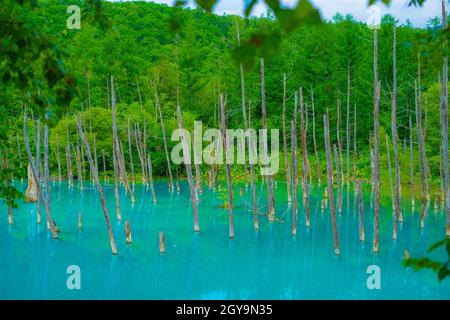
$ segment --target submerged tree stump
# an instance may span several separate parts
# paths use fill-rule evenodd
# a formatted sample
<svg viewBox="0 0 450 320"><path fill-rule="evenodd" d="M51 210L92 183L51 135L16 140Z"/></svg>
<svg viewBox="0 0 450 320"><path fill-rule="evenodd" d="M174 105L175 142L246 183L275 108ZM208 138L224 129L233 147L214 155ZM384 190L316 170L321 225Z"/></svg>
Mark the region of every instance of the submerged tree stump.
<svg viewBox="0 0 450 320"><path fill-rule="evenodd" d="M126 242L127 244L131 244L132 242L131 232L131 228L128 220L127 222L126 220L125 225L125 230Z"/></svg>
<svg viewBox="0 0 450 320"><path fill-rule="evenodd" d="M159 234L159 252L161 253L165 253L165 245L164 232L160 231Z"/></svg>
<svg viewBox="0 0 450 320"><path fill-rule="evenodd" d="M359 237L360 241L364 241L365 240L364 223L364 212L362 196L362 183L360 180L358 183L357 190L359 209Z"/></svg>
<svg viewBox="0 0 450 320"><path fill-rule="evenodd" d="M82 228L82 216L81 211L79 211L78 216L78 229L81 230Z"/></svg>

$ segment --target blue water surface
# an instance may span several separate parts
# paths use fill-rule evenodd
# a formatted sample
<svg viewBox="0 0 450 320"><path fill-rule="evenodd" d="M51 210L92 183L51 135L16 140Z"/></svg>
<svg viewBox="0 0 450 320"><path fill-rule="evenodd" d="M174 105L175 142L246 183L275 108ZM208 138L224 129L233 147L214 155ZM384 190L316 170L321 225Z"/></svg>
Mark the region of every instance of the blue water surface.
<svg viewBox="0 0 450 320"><path fill-rule="evenodd" d="M413 257L423 257L428 247L445 236L445 216L442 211L428 210L425 227L420 229L420 213L412 211L408 200L403 202L404 221L399 227L398 240L392 240L392 209L389 204L382 207L380 225L380 250L378 254L372 254L373 218L369 194L364 194L366 242L359 242L358 220L353 189L343 194L343 208L337 219L341 256L334 256L331 219L329 209L321 210L320 204L324 186L319 190L317 186L311 188L311 227L306 229L304 209L299 190L298 228L296 237L291 235L291 210L286 198L285 185L279 181L276 192L276 222L268 223L267 216L261 215L259 232L254 230L250 188L236 186L234 192L235 206L234 213L235 239L228 238L228 211L222 208L225 189L213 191L205 187L199 203L200 233L194 233L188 186L186 182L181 182L181 192L168 192L166 180L155 183L157 201L155 205L148 190L142 185L135 185L136 204L132 204L124 189L120 189L122 220L117 221L113 185L103 185L119 254L115 256L111 254L105 221L96 189L89 182L81 192L77 186L70 190L65 182L52 185L52 214L61 231L59 240L54 240L46 229L45 212L42 207L42 224L36 224L36 204L22 204L14 213L14 225L8 225L6 205L1 203L0 236L0 298L5 299L450 299L450 279L439 283L436 274L428 270L417 272L400 265L407 249ZM81 271L81 290L69 290L66 283L69 276L66 272L69 265L78 265ZM381 273L381 289L370 290L367 285L367 267L377 264ZM124 223L128 220L131 226L133 242L130 246L125 243ZM260 211L264 213L267 200L263 186L258 186ZM159 254L159 231L164 231L167 252ZM445 251L441 250L429 256L440 261L446 258ZM79 211L83 218L82 231L77 227ZM23 191L26 186L16 183Z"/></svg>

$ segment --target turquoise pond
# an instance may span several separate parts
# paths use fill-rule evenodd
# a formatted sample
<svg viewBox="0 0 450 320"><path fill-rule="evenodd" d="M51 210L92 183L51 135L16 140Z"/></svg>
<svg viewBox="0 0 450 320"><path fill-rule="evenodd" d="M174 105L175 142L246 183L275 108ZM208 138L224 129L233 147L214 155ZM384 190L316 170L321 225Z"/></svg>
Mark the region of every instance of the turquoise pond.
<svg viewBox="0 0 450 320"><path fill-rule="evenodd" d="M154 205L150 194L141 184L135 187L136 204L132 205L128 196L121 190L122 222L116 220L113 185L105 185L105 194L119 252L118 256L111 255L105 221L96 189L89 184L82 193L77 187L69 191L66 183L54 184L52 190L52 210L54 218L62 232L59 240L54 240L46 229L44 209L42 213L43 223L36 224L36 204L22 204L14 213L14 225L8 225L5 203L0 204L0 257L0 299L450 299L450 279L439 283L436 274L430 271L415 272L400 265L406 248L414 258L423 256L430 245L444 237L445 215L429 208L424 230L420 228L420 214L411 210L409 200L404 202L404 221L399 228L398 241L392 241L392 208L382 207L380 227L380 253L373 255L372 250L372 213L369 193L364 195L365 210L366 242L360 242L358 236L358 221L353 192L343 194L343 211L338 217L338 224L341 256L334 256L330 214L328 209L321 210L318 186L311 189L311 228L305 228L303 205L299 202L299 220L297 236L291 236L291 215L285 195L285 185L279 182L276 191L276 214L280 220L270 224L265 216L260 216L260 231L254 231L250 189L239 195L239 186L235 190L235 239L228 239L228 211L220 208L222 192L215 192L205 189L199 204L200 233L193 233L192 214L187 183L182 181L180 193L167 191L167 182L162 181L155 184L158 202ZM67 276L66 270L69 265L78 265L81 270L81 290L69 290L66 285ZM381 290L367 289L367 268L371 265L378 265L381 271ZM128 246L125 241L124 223L127 219L131 224L133 244ZM159 231L164 231L166 242L166 253L159 254ZM263 189L258 188L259 206L264 212L266 196ZM441 260L447 257L442 249L430 257ZM77 225L79 209L83 216L83 229L79 231ZM17 185L24 190L25 185Z"/></svg>

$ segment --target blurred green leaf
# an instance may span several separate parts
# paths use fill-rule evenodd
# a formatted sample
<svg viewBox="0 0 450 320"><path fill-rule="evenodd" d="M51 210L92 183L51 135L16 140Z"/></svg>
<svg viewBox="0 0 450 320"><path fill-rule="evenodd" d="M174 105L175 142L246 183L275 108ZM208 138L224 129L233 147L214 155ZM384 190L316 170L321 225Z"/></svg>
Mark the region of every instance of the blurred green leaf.
<svg viewBox="0 0 450 320"><path fill-rule="evenodd" d="M217 1L218 0L195 0L195 1L200 7L204 9L208 12L212 12L212 10Z"/></svg>
<svg viewBox="0 0 450 320"><path fill-rule="evenodd" d="M446 242L446 240L441 240L443 241L440 241L432 245L427 251L427 252L431 252L438 248L439 247L445 244Z"/></svg>

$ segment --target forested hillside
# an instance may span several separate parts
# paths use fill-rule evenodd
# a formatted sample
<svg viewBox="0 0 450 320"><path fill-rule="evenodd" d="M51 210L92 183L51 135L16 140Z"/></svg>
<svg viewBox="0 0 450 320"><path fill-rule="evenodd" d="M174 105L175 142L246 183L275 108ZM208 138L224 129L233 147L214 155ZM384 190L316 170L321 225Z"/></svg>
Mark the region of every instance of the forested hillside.
<svg viewBox="0 0 450 320"><path fill-rule="evenodd" d="M32 14L25 8L20 9L29 25L39 27L42 32L53 36L58 44L65 50L64 67L75 76L78 94L69 106L57 106L58 112L52 112L51 149L55 150L55 133L58 133L60 146L65 146L66 126L65 114L69 114L69 129L73 136L71 141L76 141L76 129L73 111L85 109L85 121L96 136L98 150L108 155L112 149L110 138L111 119L108 77L114 75L118 102L119 134L124 142L127 138L127 121L142 121L143 114L149 124L149 149L155 151L162 151L161 133L155 107L155 98L152 83L156 83L169 136L176 127L176 105L177 67L179 71L180 96L184 119L188 127L194 119L203 121L205 126L218 127L218 93L227 94L229 120L228 127L242 127L241 94L239 66L232 59L232 49L237 46L236 27L238 22L241 39L249 38L256 30L277 30L278 26L272 17L244 19L236 16L221 16L205 13L200 10L180 9L175 16L182 25L178 40L169 23L175 12L168 6L149 2L103 3L103 9L111 24L111 28L103 28L93 20L81 19L81 30L66 29L66 7L80 1L39 1L41 7ZM302 86L308 113L308 148L312 150L311 92L314 96L318 150L323 150L323 113L329 109L330 116L332 143L336 140L337 104L341 105L341 135L345 136L347 105L350 109L351 141L353 137L354 115L357 120L357 141L359 153L363 152L359 169L368 168L370 161L368 157L369 135L373 127L373 32L365 24L337 14L333 20L319 25L303 25L288 35L283 35L280 48L265 60L268 128L282 128L283 73L287 74L287 106L289 123L294 105L293 92ZM418 29L409 24L397 27L398 128L401 147L405 139L409 141L408 116L414 117L414 81L417 77L419 58L421 75L421 89L423 96L427 151L432 176L439 176L439 107L438 74L443 63L433 42L440 25L440 19L430 20L429 29ZM385 132L390 133L391 113L393 18L385 15L378 36L379 77L381 82L380 125L383 142ZM9 119L12 138L22 132L22 103L27 101L15 88L0 82L2 94L0 98L0 111L2 119ZM251 109L251 126L259 129L261 120L261 93L259 67L258 63L246 73L247 98ZM165 176L164 155L160 152L153 156L156 175ZM346 100L348 75L350 75L350 101ZM139 109L139 87L144 111ZM409 165L409 155L403 154L405 163ZM404 170L407 177L410 168L405 166ZM106 157L108 169L113 166ZM56 166L53 155L51 166ZM356 105L356 116L353 111Z"/></svg>

